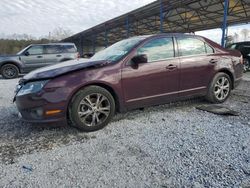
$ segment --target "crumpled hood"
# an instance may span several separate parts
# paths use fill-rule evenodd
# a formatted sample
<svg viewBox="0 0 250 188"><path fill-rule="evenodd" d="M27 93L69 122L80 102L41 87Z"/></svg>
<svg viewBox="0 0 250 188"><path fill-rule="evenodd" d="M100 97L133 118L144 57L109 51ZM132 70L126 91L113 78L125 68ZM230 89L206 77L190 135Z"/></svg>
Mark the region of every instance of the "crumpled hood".
<svg viewBox="0 0 250 188"><path fill-rule="evenodd" d="M86 68L93 67L99 67L104 66L111 63L110 61L92 61L89 59L80 59L76 60L72 60L45 67L37 69L31 72L24 76L22 80L25 82L29 81L30 80L36 80L47 79L55 77L74 71Z"/></svg>

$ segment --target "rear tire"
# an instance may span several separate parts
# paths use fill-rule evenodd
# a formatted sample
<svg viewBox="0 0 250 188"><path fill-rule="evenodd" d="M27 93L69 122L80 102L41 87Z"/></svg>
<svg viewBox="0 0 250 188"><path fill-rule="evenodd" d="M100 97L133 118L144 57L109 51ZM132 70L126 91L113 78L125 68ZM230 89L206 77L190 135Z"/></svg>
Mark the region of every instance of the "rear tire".
<svg viewBox="0 0 250 188"><path fill-rule="evenodd" d="M19 71L18 67L12 64L5 64L7 65L3 65L1 69L1 73L4 78L6 79L10 79L17 78L19 73Z"/></svg>
<svg viewBox="0 0 250 188"><path fill-rule="evenodd" d="M101 87L97 86L90 86L81 90L77 93L76 93L71 102L68 110L69 118L71 125L79 129L87 132L99 130L107 125L115 114L115 102L113 96L105 89Z"/></svg>
<svg viewBox="0 0 250 188"><path fill-rule="evenodd" d="M231 78L227 74L220 72L215 75L211 83L210 84L207 95L206 94L206 99L212 103L223 103L229 96L231 92L232 86L232 82Z"/></svg>

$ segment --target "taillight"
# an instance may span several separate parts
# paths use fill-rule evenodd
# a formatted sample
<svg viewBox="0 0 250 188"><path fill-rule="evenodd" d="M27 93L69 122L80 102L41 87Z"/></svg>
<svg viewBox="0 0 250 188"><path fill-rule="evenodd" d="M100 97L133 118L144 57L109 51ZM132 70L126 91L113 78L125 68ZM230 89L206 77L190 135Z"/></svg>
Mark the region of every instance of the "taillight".
<svg viewBox="0 0 250 188"><path fill-rule="evenodd" d="M240 59L240 63L243 64L244 64L243 56L241 55Z"/></svg>
<svg viewBox="0 0 250 188"><path fill-rule="evenodd" d="M80 53L78 51L77 53L77 59L81 58L80 57Z"/></svg>

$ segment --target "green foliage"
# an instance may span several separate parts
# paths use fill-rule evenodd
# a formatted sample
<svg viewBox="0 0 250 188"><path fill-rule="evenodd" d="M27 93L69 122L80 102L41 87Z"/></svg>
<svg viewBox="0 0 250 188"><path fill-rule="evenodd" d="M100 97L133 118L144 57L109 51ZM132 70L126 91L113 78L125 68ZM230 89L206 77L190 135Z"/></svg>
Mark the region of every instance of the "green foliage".
<svg viewBox="0 0 250 188"><path fill-rule="evenodd" d="M15 54L21 50L22 49L31 44L43 44L53 42L57 42L55 41L50 41L47 39L33 40L35 39L27 40L22 40L4 39L0 39L0 55L9 54Z"/></svg>

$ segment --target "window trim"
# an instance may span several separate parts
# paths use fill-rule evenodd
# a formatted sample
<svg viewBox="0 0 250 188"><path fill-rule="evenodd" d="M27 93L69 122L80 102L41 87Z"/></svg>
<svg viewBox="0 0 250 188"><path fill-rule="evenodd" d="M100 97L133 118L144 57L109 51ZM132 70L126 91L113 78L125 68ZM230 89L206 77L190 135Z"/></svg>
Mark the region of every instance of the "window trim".
<svg viewBox="0 0 250 188"><path fill-rule="evenodd" d="M214 48L209 44L208 43L204 41L204 43L206 51L207 52L207 50L206 45L210 47L211 49L212 47L213 53L206 53L207 54L214 54L215 52Z"/></svg>

